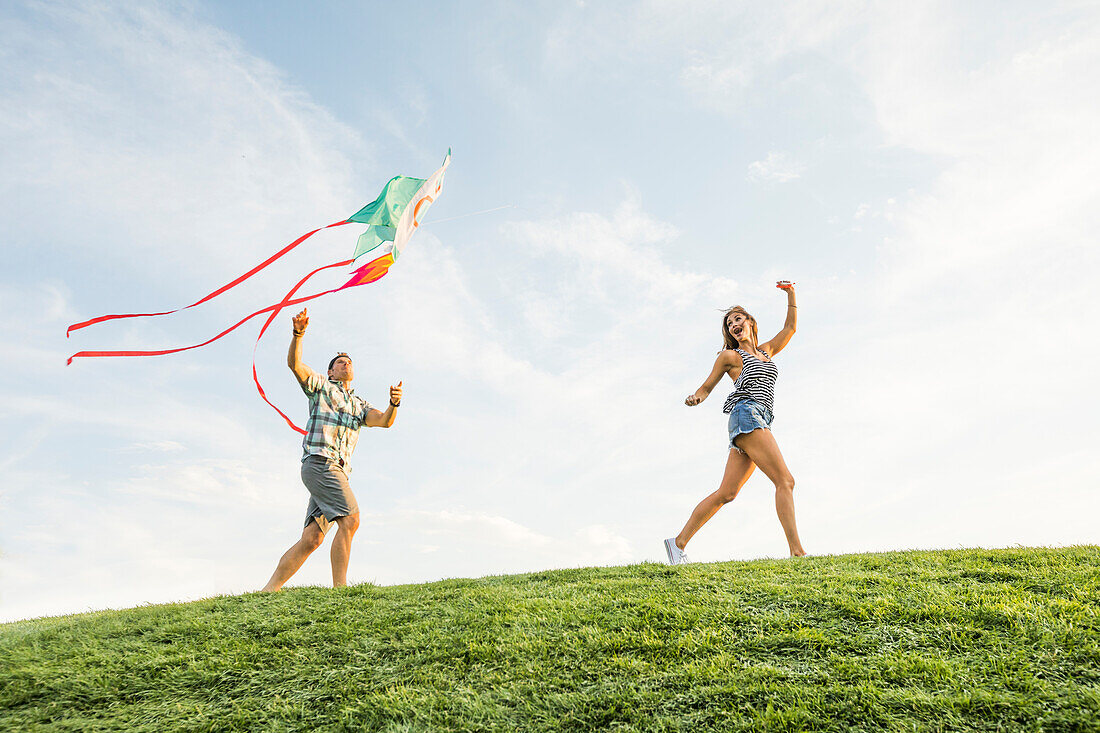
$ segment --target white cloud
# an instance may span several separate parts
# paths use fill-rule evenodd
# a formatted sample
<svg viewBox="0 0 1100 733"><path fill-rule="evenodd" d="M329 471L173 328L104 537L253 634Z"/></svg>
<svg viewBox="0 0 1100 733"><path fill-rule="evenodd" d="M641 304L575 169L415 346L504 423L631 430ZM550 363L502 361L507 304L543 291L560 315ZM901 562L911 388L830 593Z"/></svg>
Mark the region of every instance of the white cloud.
<svg viewBox="0 0 1100 733"><path fill-rule="evenodd" d="M120 452L152 452L173 453L185 451L186 447L177 441L167 440L159 440L155 441L150 441L136 442L128 446L117 449Z"/></svg>
<svg viewBox="0 0 1100 733"><path fill-rule="evenodd" d="M762 160L755 161L749 164L747 178L752 181L761 181L777 183L784 183L800 178L802 173L805 169L805 165L791 157L788 153L779 151L772 151Z"/></svg>
<svg viewBox="0 0 1100 733"><path fill-rule="evenodd" d="M684 67L682 74L683 81L690 88L697 90L704 90L708 95L715 94L725 97L738 96L748 86L753 76L749 67L737 65L716 68L714 63L698 58Z"/></svg>
<svg viewBox="0 0 1100 733"><path fill-rule="evenodd" d="M672 306L677 308L701 296L721 300L738 287L733 280L679 270L666 262L666 253L675 253L677 230L667 223L658 221L641 210L639 201L628 197L609 218L589 213L577 213L550 221L513 223L505 228L505 236L518 239L533 249L536 255L557 254L575 281L565 283L565 291L557 294L556 301L566 305L558 310L563 316L570 311L579 317L592 313L590 299L599 301L601 308L616 311L641 305L648 308Z"/></svg>
<svg viewBox="0 0 1100 733"><path fill-rule="evenodd" d="M360 531L365 536L379 539L379 547L356 572L377 582L391 582L395 578L427 580L456 575L477 576L528 571L539 569L618 564L635 559L630 542L615 529L599 524L558 531L552 534L540 532L511 518L495 514L458 509L396 511L366 517ZM408 546L416 548L419 556L410 558L404 555Z"/></svg>
<svg viewBox="0 0 1100 733"><path fill-rule="evenodd" d="M577 533L579 548L583 553L581 563L586 564L619 564L629 562L634 559L633 549L629 541L619 533L604 525L593 525L581 529Z"/></svg>
<svg viewBox="0 0 1100 733"><path fill-rule="evenodd" d="M245 53L235 39L182 13L153 5L103 3L92 5L39 4L30 8L26 22L8 18L4 32L10 48L0 94L0 164L5 172L0 186L6 218L16 222L33 219L12 232L17 246L57 247L59 253L139 271L163 282L198 273L205 285L212 270L237 270L270 253L287 233L322 216L334 219L359 203L350 194L351 171L344 151L363 150L363 141L285 81L274 67ZM22 217L25 210L56 212L52 217Z"/></svg>
<svg viewBox="0 0 1100 733"><path fill-rule="evenodd" d="M764 6L708 0L694 0L687 2L654 1L641 4L641 11L633 17L633 31L652 52L663 47L680 50L684 58L680 77L684 87L708 106L738 115L755 106L753 97L791 78L777 69L784 60L820 53L845 35L853 17L860 15L862 4L855 2L824 3L813 1L791 2Z"/></svg>
<svg viewBox="0 0 1100 733"><path fill-rule="evenodd" d="M416 515L419 520L428 520L428 527L424 530L427 535L451 532L460 532L468 528L490 545L501 550L508 551L520 547L537 547L549 544L551 539L505 517L485 514L446 510L435 512L426 512Z"/></svg>

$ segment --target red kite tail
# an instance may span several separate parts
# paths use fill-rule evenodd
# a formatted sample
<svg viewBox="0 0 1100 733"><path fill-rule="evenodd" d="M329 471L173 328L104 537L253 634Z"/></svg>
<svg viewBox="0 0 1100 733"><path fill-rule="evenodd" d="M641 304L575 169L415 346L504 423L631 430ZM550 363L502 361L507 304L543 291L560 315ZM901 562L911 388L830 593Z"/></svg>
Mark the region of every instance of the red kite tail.
<svg viewBox="0 0 1100 733"><path fill-rule="evenodd" d="M201 343L189 346L161 350L139 351L84 351L76 353L68 358L67 363L71 365L74 359L92 357L149 356L157 356L171 354L202 347L216 341L258 315L273 311L277 312L285 307L308 301L336 291L330 290L292 300L285 299L281 302L259 310L243 318L236 323L215 336ZM339 262L316 269L300 281L291 292L295 292L303 283L315 274L329 268L347 265L352 261Z"/></svg>
<svg viewBox="0 0 1100 733"><path fill-rule="evenodd" d="M115 314L102 316L68 326L66 333L67 338L75 331L92 325L110 320L167 315L197 306L214 298L239 284L265 268L291 251L314 234L325 229L344 225L352 222L344 220L314 230L303 235L250 270L229 283L189 305L169 311L152 313Z"/></svg>

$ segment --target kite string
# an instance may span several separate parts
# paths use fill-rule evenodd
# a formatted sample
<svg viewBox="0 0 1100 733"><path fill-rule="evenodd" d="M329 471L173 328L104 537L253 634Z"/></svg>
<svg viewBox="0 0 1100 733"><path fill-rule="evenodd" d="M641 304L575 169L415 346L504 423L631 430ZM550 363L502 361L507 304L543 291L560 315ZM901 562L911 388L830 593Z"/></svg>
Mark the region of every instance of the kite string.
<svg viewBox="0 0 1100 733"><path fill-rule="evenodd" d="M473 216L494 212L509 208L516 208L515 204L510 204L485 210L437 220L425 222L420 226L426 226L431 224L435 224L452 221Z"/></svg>

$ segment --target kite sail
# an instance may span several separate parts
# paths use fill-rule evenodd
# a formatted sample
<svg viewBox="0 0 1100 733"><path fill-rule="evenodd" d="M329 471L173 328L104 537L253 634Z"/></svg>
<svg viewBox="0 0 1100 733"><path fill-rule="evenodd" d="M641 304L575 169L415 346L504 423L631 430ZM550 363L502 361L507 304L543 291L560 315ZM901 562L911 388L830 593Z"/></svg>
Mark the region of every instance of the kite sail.
<svg viewBox="0 0 1100 733"><path fill-rule="evenodd" d="M352 258L316 268L301 279L279 302L256 311L202 343L169 349L138 351L81 351L69 357L67 364L78 358L131 356L160 356L202 347L221 338L257 316L269 314L257 337L253 352L253 379L260 396L279 413L291 428L304 435L304 431L268 399L258 379L255 361L256 349L266 330L284 308L296 305L333 293L374 282L385 276L421 223L425 214L440 193L445 172L450 162L451 154L449 150L442 164L427 180L399 175L390 180L376 199L348 218L308 232L234 280L189 305L165 312L114 314L102 316L68 326L67 337L77 330L111 320L169 315L208 302L253 276L290 252L319 231L350 224L365 224L368 228L359 236ZM297 296L298 291L316 274L334 268L352 265L366 254L373 254L368 262L354 270L350 279L339 287L303 296Z"/></svg>

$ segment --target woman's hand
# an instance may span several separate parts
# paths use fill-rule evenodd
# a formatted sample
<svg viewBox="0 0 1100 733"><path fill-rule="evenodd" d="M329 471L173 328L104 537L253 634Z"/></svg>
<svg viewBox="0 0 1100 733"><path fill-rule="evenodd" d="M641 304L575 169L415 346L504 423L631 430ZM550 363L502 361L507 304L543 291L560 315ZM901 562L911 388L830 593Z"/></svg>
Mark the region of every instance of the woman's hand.
<svg viewBox="0 0 1100 733"><path fill-rule="evenodd" d="M794 283L790 281L782 280L777 282L776 287L782 290L786 291L789 296L793 296L795 291L794 290Z"/></svg>
<svg viewBox="0 0 1100 733"><path fill-rule="evenodd" d="M705 399L696 393L688 396L685 400L685 404L688 406L695 406L701 403Z"/></svg>

